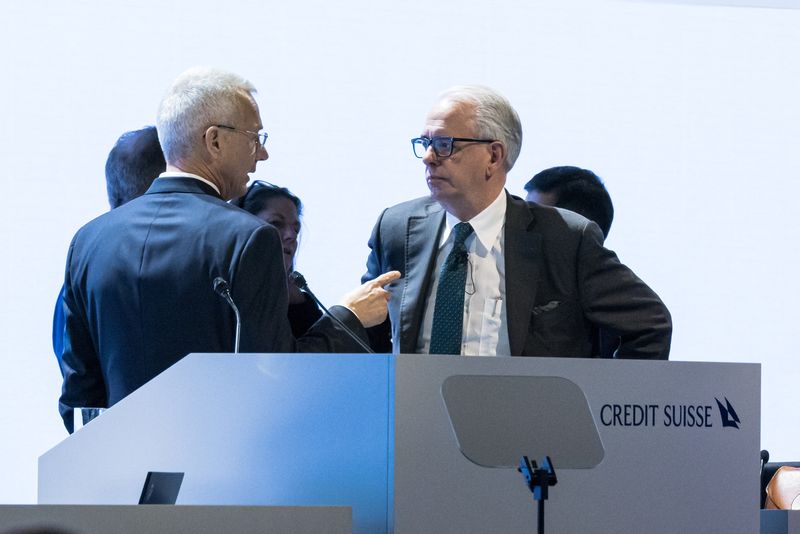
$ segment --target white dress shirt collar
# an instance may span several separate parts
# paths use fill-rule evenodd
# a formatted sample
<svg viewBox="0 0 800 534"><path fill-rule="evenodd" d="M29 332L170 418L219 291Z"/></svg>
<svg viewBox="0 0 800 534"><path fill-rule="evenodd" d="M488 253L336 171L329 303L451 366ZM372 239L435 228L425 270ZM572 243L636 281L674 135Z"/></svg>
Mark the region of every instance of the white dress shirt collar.
<svg viewBox="0 0 800 534"><path fill-rule="evenodd" d="M186 177L198 180L210 186L221 196L220 190L215 184L204 178L198 175L186 172L171 172L165 171L160 174L158 178L165 178Z"/></svg>
<svg viewBox="0 0 800 534"><path fill-rule="evenodd" d="M504 226L507 203L506 192L504 188L495 200L486 208L467 222L472 226L476 239L476 245L475 252L484 257L495 243L498 235ZM439 249L445 244L451 233L455 225L461 222L458 218L446 211L445 225L439 245Z"/></svg>

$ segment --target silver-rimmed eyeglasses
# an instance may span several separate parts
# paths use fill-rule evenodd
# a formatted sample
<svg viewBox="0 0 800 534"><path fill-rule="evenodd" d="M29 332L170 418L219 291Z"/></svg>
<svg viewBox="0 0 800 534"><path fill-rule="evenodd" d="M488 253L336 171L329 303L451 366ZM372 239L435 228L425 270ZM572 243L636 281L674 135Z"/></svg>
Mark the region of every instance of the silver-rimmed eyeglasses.
<svg viewBox="0 0 800 534"><path fill-rule="evenodd" d="M263 148L268 138L268 132L255 132L247 130L237 128L225 125L217 124L213 126L252 136Z"/></svg>

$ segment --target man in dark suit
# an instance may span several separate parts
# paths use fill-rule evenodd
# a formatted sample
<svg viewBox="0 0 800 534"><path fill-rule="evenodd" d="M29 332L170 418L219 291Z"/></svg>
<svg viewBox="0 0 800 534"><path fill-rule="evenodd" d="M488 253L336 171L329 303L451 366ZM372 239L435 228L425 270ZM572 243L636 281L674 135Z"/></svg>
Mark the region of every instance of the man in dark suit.
<svg viewBox="0 0 800 534"><path fill-rule="evenodd" d="M251 83L236 75L212 69L191 69L178 78L160 104L156 126L168 166L144 195L88 223L74 236L68 255L65 282L66 337L63 358L65 376L59 407L67 429L72 431L72 407L111 406L191 352L231 352L234 347L235 316L228 305L211 286L217 276L227 281L241 315L241 352L360 352L359 346L325 315L299 340L292 337L287 317L287 285L279 236L275 228L225 201L244 193L250 174L268 155L264 145L266 139ZM400 274L389 273L361 286L330 311L366 340L364 329L385 319L388 294L382 287Z"/></svg>
<svg viewBox="0 0 800 534"><path fill-rule="evenodd" d="M593 330L600 326L622 339L615 357L667 359L671 336L671 319L667 309L655 293L603 246L603 235L596 224L573 212L528 203L505 192L506 176L519 154L522 136L519 118L506 99L489 88L463 85L444 92L427 117L421 136L411 141L416 155L424 161L430 196L410 201L384 210L372 233L365 280L388 269L403 270L403 279L390 285L389 321L371 330L370 336L375 349L405 353L445 353L437 347L453 347L445 352L466 355L489 355L593 357ZM451 335L454 326L458 334L455 347L438 341ZM454 273L460 272L460 291L452 292Z"/></svg>

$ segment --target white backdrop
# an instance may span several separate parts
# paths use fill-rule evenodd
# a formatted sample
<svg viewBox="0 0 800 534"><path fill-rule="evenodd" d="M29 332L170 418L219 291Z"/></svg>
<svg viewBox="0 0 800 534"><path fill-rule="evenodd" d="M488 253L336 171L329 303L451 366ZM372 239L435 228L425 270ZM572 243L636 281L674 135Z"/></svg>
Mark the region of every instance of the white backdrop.
<svg viewBox="0 0 800 534"><path fill-rule="evenodd" d="M0 412L0 503L36 502L36 458L66 436L56 409L61 379L51 347L51 317L70 237L83 223L107 209L103 171L107 153L120 133L152 123L161 94L178 73L195 64L232 69L256 84L271 156L253 176L289 186L306 204L305 228L298 266L320 297L331 303L359 281L367 254L366 240L381 208L426 193L422 164L412 156L409 139L419 134L425 114L438 92L457 83L483 83L497 88L515 104L524 125L523 150L507 186L516 194L534 173L549 166L569 164L592 168L605 179L617 212L607 244L660 294L672 312L675 326L671 360L762 362L762 444L778 459L800 461L796 351L795 301L800 294L796 200L800 194L800 10L791 10L598 0L385 2L364 1L178 0L167 2L110 2L77 0L8 3L0 20L2 206L2 262Z"/></svg>

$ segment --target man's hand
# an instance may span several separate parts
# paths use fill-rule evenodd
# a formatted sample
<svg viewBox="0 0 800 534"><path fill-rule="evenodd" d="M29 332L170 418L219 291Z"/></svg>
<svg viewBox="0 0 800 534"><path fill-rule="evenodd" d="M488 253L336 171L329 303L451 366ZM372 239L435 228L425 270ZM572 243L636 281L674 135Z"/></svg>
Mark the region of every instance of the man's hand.
<svg viewBox="0 0 800 534"><path fill-rule="evenodd" d="M401 274L399 271L390 271L379 276L372 280L365 283L358 288L343 297L341 304L351 310L357 317L366 329L379 324L385 320L388 308L387 303L390 297L390 293L382 287L400 278Z"/></svg>

